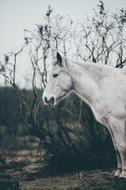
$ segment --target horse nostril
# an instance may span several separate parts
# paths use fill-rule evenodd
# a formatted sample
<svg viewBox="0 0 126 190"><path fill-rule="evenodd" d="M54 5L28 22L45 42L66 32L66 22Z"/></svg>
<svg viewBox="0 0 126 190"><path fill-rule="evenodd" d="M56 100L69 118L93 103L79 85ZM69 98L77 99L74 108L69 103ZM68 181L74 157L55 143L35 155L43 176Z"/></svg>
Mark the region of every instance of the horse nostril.
<svg viewBox="0 0 126 190"><path fill-rule="evenodd" d="M53 106L54 104L54 99L55 101L54 97L51 97L50 101L49 99L49 104Z"/></svg>
<svg viewBox="0 0 126 190"><path fill-rule="evenodd" d="M44 97L45 104L46 103L52 105L54 104L54 97L51 97L49 101L47 98L48 97Z"/></svg>
<svg viewBox="0 0 126 190"><path fill-rule="evenodd" d="M44 97L44 100L47 104L48 102L47 97Z"/></svg>

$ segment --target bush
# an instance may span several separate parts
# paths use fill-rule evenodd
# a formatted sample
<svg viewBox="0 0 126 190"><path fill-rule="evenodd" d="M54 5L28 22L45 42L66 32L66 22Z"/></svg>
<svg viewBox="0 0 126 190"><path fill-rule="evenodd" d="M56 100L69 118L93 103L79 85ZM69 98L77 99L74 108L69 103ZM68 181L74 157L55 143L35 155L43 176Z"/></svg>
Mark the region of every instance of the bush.
<svg viewBox="0 0 126 190"><path fill-rule="evenodd" d="M3 190L20 190L20 187L19 180L14 178L8 174L9 175L5 174L7 175L3 174L0 174L0 189Z"/></svg>

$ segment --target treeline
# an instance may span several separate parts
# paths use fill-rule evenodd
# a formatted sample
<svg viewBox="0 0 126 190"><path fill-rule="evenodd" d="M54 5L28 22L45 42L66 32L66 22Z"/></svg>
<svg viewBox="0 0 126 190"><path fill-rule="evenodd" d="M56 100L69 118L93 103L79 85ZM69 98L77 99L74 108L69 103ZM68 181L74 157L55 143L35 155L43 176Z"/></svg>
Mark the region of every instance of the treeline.
<svg viewBox="0 0 126 190"><path fill-rule="evenodd" d="M89 107L78 98L75 94L71 93L68 98L61 101L58 106L54 108L47 106L45 106L41 103L36 113L30 113L31 108L33 103L33 90L20 90L20 94L22 94L23 102L17 93L13 88L6 87L4 88L0 88L0 145L5 148L8 144L4 145L5 139L7 138L10 140L6 141L10 144L13 139L22 134L35 136L39 139L40 143L40 147L46 151L44 159L48 164L58 170L70 170L82 168L96 168L103 167L114 166L115 162L114 151L110 136L106 129L97 122L96 121ZM40 102L42 93L39 89L37 92L38 96L38 102Z"/></svg>

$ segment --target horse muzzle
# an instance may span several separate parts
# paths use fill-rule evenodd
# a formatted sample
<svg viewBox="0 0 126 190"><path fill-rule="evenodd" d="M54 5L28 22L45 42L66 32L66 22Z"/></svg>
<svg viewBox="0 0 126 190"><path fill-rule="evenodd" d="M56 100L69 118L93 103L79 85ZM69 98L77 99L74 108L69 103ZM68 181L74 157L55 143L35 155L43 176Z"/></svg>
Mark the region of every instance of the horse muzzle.
<svg viewBox="0 0 126 190"><path fill-rule="evenodd" d="M48 101L47 97L44 97L44 103L49 105L53 106L55 101L54 97L51 97Z"/></svg>

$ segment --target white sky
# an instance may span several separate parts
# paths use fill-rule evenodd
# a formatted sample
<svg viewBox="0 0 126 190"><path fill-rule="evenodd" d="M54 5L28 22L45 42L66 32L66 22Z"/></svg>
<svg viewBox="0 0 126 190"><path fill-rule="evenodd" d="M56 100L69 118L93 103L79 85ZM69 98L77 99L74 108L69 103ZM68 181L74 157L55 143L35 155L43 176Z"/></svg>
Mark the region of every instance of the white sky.
<svg viewBox="0 0 126 190"><path fill-rule="evenodd" d="M92 14L93 10L93 8L95 8L99 1L97 0L0 0L0 61L2 58L3 54L10 51L14 47L20 47L23 42L24 36L24 29L29 29L34 28L35 24L40 23L42 23L42 18L46 11L49 4L54 9L55 13L62 15L70 15L70 16L73 20L78 18L82 16L85 12L89 17ZM104 0L105 6L105 7L111 11L116 11L116 9L118 9L122 8L126 9L126 0Z"/></svg>

